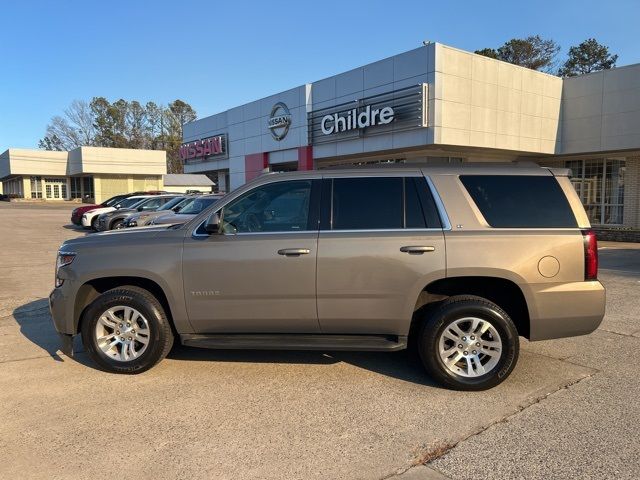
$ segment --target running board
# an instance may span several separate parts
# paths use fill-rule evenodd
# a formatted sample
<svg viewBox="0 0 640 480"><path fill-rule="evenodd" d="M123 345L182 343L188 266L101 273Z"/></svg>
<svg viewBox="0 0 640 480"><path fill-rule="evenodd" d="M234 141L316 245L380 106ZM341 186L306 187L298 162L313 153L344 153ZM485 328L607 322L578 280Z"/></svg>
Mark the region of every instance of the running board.
<svg viewBox="0 0 640 480"><path fill-rule="evenodd" d="M268 350L322 350L335 351L339 350L358 351L397 351L407 347L407 336L375 335L338 335L316 334L185 334L180 336L182 345L195 347L217 349L245 349Z"/></svg>

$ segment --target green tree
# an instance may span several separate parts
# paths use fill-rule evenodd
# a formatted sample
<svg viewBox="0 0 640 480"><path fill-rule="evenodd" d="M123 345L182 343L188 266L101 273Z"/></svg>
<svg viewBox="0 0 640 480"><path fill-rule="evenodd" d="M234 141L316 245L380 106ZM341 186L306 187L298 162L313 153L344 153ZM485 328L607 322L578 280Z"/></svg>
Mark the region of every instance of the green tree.
<svg viewBox="0 0 640 480"><path fill-rule="evenodd" d="M475 53L539 71L551 72L555 66L555 60L560 48L556 42L550 39L543 39L538 35L520 39L515 38L506 42L496 50L489 48L478 50Z"/></svg>
<svg viewBox="0 0 640 480"><path fill-rule="evenodd" d="M47 128L45 137L39 141L39 148L51 150L69 150L83 145L122 148L167 150L167 169L169 173L181 173L183 169L179 154L179 149L182 142L182 128L184 124L198 118L195 110L187 103L179 99L172 101L166 108L153 102L147 102L144 106L138 101L121 99L111 102L104 97L94 97L89 103L75 100L62 116L54 116Z"/></svg>
<svg viewBox="0 0 640 480"><path fill-rule="evenodd" d="M473 53L478 54L487 57L495 59L499 59L497 50L496 50L492 48L486 48L479 50L477 50Z"/></svg>
<svg viewBox="0 0 640 480"><path fill-rule="evenodd" d="M46 136L42 139L39 140L38 145L40 149L52 151L64 151L65 149L63 144L57 135L53 134L52 136Z"/></svg>
<svg viewBox="0 0 640 480"><path fill-rule="evenodd" d="M138 102L138 101L134 100L129 102L125 117L126 128L128 144L129 148L141 149L150 148L150 144L149 140L146 136L146 131L145 124L147 120L147 115L144 107Z"/></svg>
<svg viewBox="0 0 640 480"><path fill-rule="evenodd" d="M183 132L183 125L188 122L195 120L197 118L196 113L191 106L178 99L169 104L165 112L165 149L167 153L168 173L183 173L183 165L179 155L179 149L182 142Z"/></svg>
<svg viewBox="0 0 640 480"><path fill-rule="evenodd" d="M567 60L559 70L558 75L565 77L571 77L596 71L606 70L615 67L618 55L610 54L608 47L599 43L593 38L589 38L577 46L570 47Z"/></svg>

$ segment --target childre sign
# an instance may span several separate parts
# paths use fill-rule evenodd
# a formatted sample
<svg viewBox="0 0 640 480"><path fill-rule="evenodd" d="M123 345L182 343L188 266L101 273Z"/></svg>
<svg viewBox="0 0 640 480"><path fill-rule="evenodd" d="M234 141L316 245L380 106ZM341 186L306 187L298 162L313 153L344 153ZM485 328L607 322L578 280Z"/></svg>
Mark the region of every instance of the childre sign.
<svg viewBox="0 0 640 480"><path fill-rule="evenodd" d="M395 116L393 108L388 105L380 109L376 108L373 110L369 104L365 108L359 111L356 107L345 114L347 115L341 115L337 113L326 115L321 119L321 127L323 135L328 135L345 131L365 128L371 126L389 124L394 120Z"/></svg>

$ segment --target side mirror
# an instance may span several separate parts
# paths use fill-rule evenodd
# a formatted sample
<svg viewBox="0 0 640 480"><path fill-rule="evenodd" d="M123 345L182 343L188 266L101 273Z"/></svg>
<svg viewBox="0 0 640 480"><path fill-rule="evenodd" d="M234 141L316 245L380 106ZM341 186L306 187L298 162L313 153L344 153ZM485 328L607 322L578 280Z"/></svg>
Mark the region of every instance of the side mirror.
<svg viewBox="0 0 640 480"><path fill-rule="evenodd" d="M140 212L144 211L144 207L138 207L137 210L138 211Z"/></svg>
<svg viewBox="0 0 640 480"><path fill-rule="evenodd" d="M181 209L183 207L177 206L173 207L172 210L173 212L178 213Z"/></svg>
<svg viewBox="0 0 640 480"><path fill-rule="evenodd" d="M119 209L121 208L121 206L118 202L118 204L116 204L114 208Z"/></svg>
<svg viewBox="0 0 640 480"><path fill-rule="evenodd" d="M216 213L212 213L205 222L204 227L205 231L210 235L218 233L220 229L220 216Z"/></svg>

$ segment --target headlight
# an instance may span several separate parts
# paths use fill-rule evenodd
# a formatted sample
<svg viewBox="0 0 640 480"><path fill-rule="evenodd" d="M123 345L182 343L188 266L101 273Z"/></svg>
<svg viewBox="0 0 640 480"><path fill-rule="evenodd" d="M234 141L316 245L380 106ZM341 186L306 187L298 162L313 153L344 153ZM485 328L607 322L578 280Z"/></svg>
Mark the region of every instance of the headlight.
<svg viewBox="0 0 640 480"><path fill-rule="evenodd" d="M57 255L56 265L55 284L55 288L60 287L64 283L64 279L59 277L59 269L72 263L76 256L76 253L72 252L64 251L59 251Z"/></svg>
<svg viewBox="0 0 640 480"><path fill-rule="evenodd" d="M137 225L137 221L135 220L129 220L126 222L126 226L129 227L136 227Z"/></svg>

